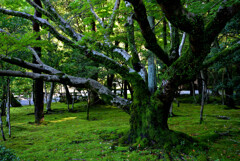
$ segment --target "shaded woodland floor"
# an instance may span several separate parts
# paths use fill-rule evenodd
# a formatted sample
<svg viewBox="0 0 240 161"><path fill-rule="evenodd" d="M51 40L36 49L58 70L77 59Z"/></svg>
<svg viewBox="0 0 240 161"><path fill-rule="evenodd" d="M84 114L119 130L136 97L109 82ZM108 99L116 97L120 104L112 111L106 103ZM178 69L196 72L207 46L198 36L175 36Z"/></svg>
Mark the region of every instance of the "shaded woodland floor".
<svg viewBox="0 0 240 161"><path fill-rule="evenodd" d="M52 109L55 110L51 113L45 115L45 122L38 126L33 124L34 120L33 110L33 106L26 106L19 108L11 108L12 138L7 137L7 141L0 140L0 145L3 145L12 150L18 156L20 160L56 160L60 161L73 160L133 160L202 160L240 160L240 109L227 109L224 105L210 104L205 106L204 115L204 120L203 124L199 125L199 119L200 105L185 103L181 103L179 108L175 103L173 111L176 116L169 118L169 123L170 129L183 132L195 138L209 147L208 151L199 151L193 148L189 154L179 154L167 152L163 149L146 149L133 151L127 146L117 144L117 139L128 131L129 127L129 116L121 110L115 107L103 105L99 106L91 107L90 112L90 121L86 120L86 102L75 104L74 111L67 113L67 105L62 103L53 103ZM228 116L225 119L218 116ZM7 129L5 126L5 135L7 135ZM180 145L184 148L184 142Z"/></svg>

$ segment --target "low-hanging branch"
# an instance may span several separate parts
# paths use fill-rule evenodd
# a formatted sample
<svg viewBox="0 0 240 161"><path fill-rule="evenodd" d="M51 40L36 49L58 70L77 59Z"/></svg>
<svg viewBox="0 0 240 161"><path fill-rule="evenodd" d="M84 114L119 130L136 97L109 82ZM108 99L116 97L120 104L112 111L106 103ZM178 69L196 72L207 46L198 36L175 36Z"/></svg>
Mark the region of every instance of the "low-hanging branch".
<svg viewBox="0 0 240 161"><path fill-rule="evenodd" d="M28 72L26 72L7 70L0 70L0 76L7 76L22 77L34 79L41 79L45 81L52 82L56 82L64 84L67 84L74 87L91 89L92 90L98 93L101 98L108 103L112 103L116 105L122 109L126 112L129 113L129 106L131 102L116 95L106 87L102 85L98 82L92 79L88 78L84 78L69 76L65 74L63 75L51 75Z"/></svg>

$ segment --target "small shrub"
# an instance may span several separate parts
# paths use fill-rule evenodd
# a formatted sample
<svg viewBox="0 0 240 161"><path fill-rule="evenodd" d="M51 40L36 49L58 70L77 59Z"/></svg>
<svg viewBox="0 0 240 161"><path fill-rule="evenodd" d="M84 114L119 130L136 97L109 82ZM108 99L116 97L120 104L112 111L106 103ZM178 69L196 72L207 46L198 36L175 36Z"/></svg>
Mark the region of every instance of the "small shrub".
<svg viewBox="0 0 240 161"><path fill-rule="evenodd" d="M13 154L14 153L5 147L1 145L0 146L0 160L3 161L13 161L20 160Z"/></svg>

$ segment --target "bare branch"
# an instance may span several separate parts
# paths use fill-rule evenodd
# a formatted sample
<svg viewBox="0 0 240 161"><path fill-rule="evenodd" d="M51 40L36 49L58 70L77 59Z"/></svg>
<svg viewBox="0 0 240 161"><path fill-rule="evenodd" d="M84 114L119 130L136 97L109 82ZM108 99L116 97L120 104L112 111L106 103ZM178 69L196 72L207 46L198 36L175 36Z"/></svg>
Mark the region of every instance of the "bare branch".
<svg viewBox="0 0 240 161"><path fill-rule="evenodd" d="M113 10L112 15L111 15L107 29L111 30L113 28L115 20L116 14L116 10L119 9L120 4L120 0L116 0Z"/></svg>
<svg viewBox="0 0 240 161"><path fill-rule="evenodd" d="M37 63L39 64L43 64L43 63L38 55L34 49L29 46L28 49L31 50L32 53L35 58Z"/></svg>
<svg viewBox="0 0 240 161"><path fill-rule="evenodd" d="M82 35L81 35L75 32L75 30L71 27L69 23L62 18L52 6L50 2L48 1L50 0L42 0L42 1L44 4L49 13L50 13L55 20L54 22L58 24L62 25L62 26L66 31L69 35L70 36L76 40L77 41L82 40L80 39L84 36Z"/></svg>
<svg viewBox="0 0 240 161"><path fill-rule="evenodd" d="M131 55L127 54L129 53L127 52L123 49L119 48L115 48L114 47L113 52L115 52L119 54L127 61L131 58Z"/></svg>
<svg viewBox="0 0 240 161"><path fill-rule="evenodd" d="M42 8L34 2L31 0L25 0L31 5L38 11L45 15L53 21L55 21L54 17L52 17L52 15L48 12Z"/></svg>
<svg viewBox="0 0 240 161"><path fill-rule="evenodd" d="M101 25L104 29L105 27L105 26L103 22L99 17L94 10L90 0L87 0L89 4L90 8L91 11L94 16Z"/></svg>
<svg viewBox="0 0 240 161"><path fill-rule="evenodd" d="M0 54L0 60L7 62L11 64L17 65L17 66L33 70L38 70L45 73L52 74L62 74L62 72L55 69L51 67L44 64L37 64L31 63L24 61L23 60L18 58L14 58Z"/></svg>
<svg viewBox="0 0 240 161"><path fill-rule="evenodd" d="M182 51L184 43L185 43L186 36L186 32L184 32L182 36L182 38L181 42L179 46L179 50L178 53L179 51L179 56L181 56Z"/></svg>

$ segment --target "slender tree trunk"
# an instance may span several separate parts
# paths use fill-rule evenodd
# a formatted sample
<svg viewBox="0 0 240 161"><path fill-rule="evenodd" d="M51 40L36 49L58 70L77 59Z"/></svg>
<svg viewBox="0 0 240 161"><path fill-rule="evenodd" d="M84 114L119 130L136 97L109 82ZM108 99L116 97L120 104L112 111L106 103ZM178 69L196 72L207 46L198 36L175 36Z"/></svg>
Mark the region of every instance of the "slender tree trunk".
<svg viewBox="0 0 240 161"><path fill-rule="evenodd" d="M197 103L195 92L195 86L194 82L191 82L192 91L192 95L194 99L194 102Z"/></svg>
<svg viewBox="0 0 240 161"><path fill-rule="evenodd" d="M170 107L169 114L170 117L173 117L173 102L172 102Z"/></svg>
<svg viewBox="0 0 240 161"><path fill-rule="evenodd" d="M64 84L64 88L66 93L66 98L67 104L71 104L72 100L72 98L68 88L66 84Z"/></svg>
<svg viewBox="0 0 240 161"><path fill-rule="evenodd" d="M112 90L114 77L114 74L108 74L107 77L107 87L111 90Z"/></svg>
<svg viewBox="0 0 240 161"><path fill-rule="evenodd" d="M197 81L198 83L198 87L197 85L198 89L198 94L199 96L197 101L200 105L201 104L201 100L202 96L201 98L203 88L201 87L203 87L202 83L202 79L200 74L199 73Z"/></svg>
<svg viewBox="0 0 240 161"><path fill-rule="evenodd" d="M121 83L121 91L120 96L122 97L124 93L124 80L122 78L122 82L118 84L120 85Z"/></svg>
<svg viewBox="0 0 240 161"><path fill-rule="evenodd" d="M157 87L156 78L156 60L155 55L151 52L149 50L148 65L148 87L151 94L152 94L156 91ZM150 25L152 29L153 31L154 29L154 24L155 26L154 17L150 16L148 16L148 20Z"/></svg>
<svg viewBox="0 0 240 161"><path fill-rule="evenodd" d="M215 96L220 96L218 92L218 88L217 90L216 86L218 78L217 79L217 74L214 70L212 73L211 71L212 78L213 76L212 89L212 94Z"/></svg>
<svg viewBox="0 0 240 161"><path fill-rule="evenodd" d="M29 106L30 105L31 107L31 101L33 97L32 96L32 91L31 94L28 95Z"/></svg>
<svg viewBox="0 0 240 161"><path fill-rule="evenodd" d="M222 101L222 105L225 105L224 96L225 94L223 86L221 92L222 93L221 97ZM224 80L225 70L223 70L222 77L222 84L224 84Z"/></svg>
<svg viewBox="0 0 240 161"><path fill-rule="evenodd" d="M8 76L7 81L7 114L6 121L9 131L9 137L11 137L11 129L10 114L10 101L11 103L10 98L11 98L10 93L10 80Z"/></svg>
<svg viewBox="0 0 240 161"><path fill-rule="evenodd" d="M47 93L46 82L44 82L45 95L45 100L47 104L48 101L48 97Z"/></svg>
<svg viewBox="0 0 240 161"><path fill-rule="evenodd" d="M127 80L124 80L124 89L123 87L124 91L123 94L125 99L127 99L127 94L128 96L127 89L128 91L127 87L127 83L128 84Z"/></svg>
<svg viewBox="0 0 240 161"><path fill-rule="evenodd" d="M72 111L74 108L75 96L75 88L73 93L72 100Z"/></svg>
<svg viewBox="0 0 240 161"><path fill-rule="evenodd" d="M233 94L234 90L232 85L229 83L230 84L226 83L225 93L226 95L226 105L229 107L233 108L235 107L235 103L233 98ZM230 82L232 81L232 67L227 67L226 70L227 77L227 81Z"/></svg>
<svg viewBox="0 0 240 161"><path fill-rule="evenodd" d="M3 127L2 116L2 112L1 110L0 119L0 124L2 137L5 142L6 140L4 133ZM2 104L1 103L1 105L2 105Z"/></svg>
<svg viewBox="0 0 240 161"><path fill-rule="evenodd" d="M129 83L128 81L127 86L130 92L131 96L131 100L133 100L133 90L130 84Z"/></svg>
<svg viewBox="0 0 240 161"><path fill-rule="evenodd" d="M202 94L201 103L200 118L200 125L203 121L203 114L204 106L205 98L206 90L205 92L206 86L205 79L203 71L202 70L200 71L202 82Z"/></svg>
<svg viewBox="0 0 240 161"><path fill-rule="evenodd" d="M90 93L92 92L88 91L87 105L87 120L91 119L90 118L90 112L89 114L91 102L90 101Z"/></svg>
<svg viewBox="0 0 240 161"><path fill-rule="evenodd" d="M44 99L43 84L43 80L39 79L36 79L34 82L33 89L34 97L35 115L35 123L37 124L41 124L43 122L44 118ZM39 32L40 30L40 26L37 22L33 21L33 31L35 32ZM40 58L41 56L41 47L34 47L34 49L37 53ZM35 14L33 14L37 17L42 17L42 14L36 10L35 9ZM38 6L42 7L42 5L40 0L34 0L34 1ZM35 57L33 57L33 63L37 63ZM33 72L37 73L41 73L39 71L33 70ZM41 40L41 39L40 35L37 39L37 40Z"/></svg>
<svg viewBox="0 0 240 161"><path fill-rule="evenodd" d="M47 108L46 107L47 113L52 110L51 107L52 100L54 92L55 84L55 82L51 82L51 86L50 93L48 97Z"/></svg>

